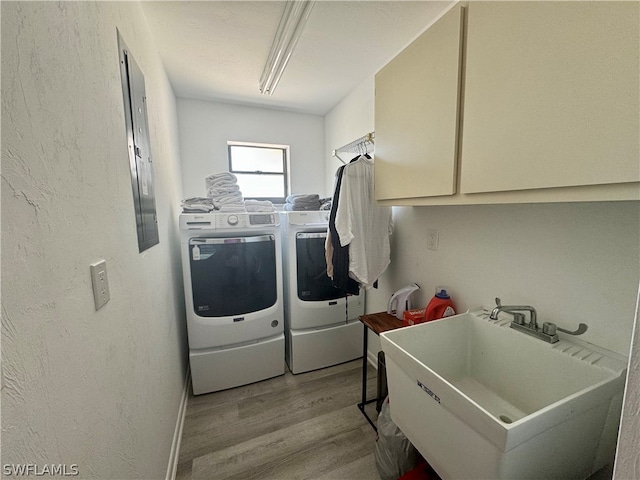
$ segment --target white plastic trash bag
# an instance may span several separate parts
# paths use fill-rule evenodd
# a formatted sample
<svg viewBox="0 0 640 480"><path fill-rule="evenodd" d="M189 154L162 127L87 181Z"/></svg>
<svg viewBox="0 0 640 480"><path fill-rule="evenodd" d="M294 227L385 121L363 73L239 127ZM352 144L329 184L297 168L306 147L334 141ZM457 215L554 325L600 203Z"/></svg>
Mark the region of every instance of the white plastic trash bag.
<svg viewBox="0 0 640 480"><path fill-rule="evenodd" d="M396 480L416 466L419 460L419 455L417 451L404 434L391 419L388 395L383 404L377 420L378 435L376 441L375 456L377 469L382 480Z"/></svg>

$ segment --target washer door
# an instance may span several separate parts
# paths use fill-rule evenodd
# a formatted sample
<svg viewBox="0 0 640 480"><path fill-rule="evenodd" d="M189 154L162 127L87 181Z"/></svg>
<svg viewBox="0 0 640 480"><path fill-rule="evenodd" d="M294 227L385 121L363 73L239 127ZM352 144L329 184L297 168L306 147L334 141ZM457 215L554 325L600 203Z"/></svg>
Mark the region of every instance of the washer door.
<svg viewBox="0 0 640 480"><path fill-rule="evenodd" d="M274 305L277 299L276 244L274 235L221 238L191 238L189 242L191 279L193 295L194 312L200 317L220 317L240 315L266 309Z"/></svg>
<svg viewBox="0 0 640 480"><path fill-rule="evenodd" d="M297 284L297 294L299 299L303 301L319 301L332 300L344 297L344 293L332 285L332 280L328 277L326 268L325 245L327 234L326 232L315 232L311 233L296 233L296 240Z"/></svg>

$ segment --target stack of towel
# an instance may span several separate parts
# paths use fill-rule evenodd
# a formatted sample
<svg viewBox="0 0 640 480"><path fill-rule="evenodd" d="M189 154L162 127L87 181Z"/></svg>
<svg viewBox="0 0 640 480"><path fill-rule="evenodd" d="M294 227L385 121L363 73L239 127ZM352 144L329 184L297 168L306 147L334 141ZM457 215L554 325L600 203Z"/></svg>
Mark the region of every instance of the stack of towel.
<svg viewBox="0 0 640 480"><path fill-rule="evenodd" d="M284 206L284 210L289 211L304 211L319 210L321 205L320 198L318 194L300 194L296 195L291 195L286 198L286 202Z"/></svg>
<svg viewBox="0 0 640 480"><path fill-rule="evenodd" d="M183 209L183 213L208 213L214 210L214 205L212 199L207 197L190 197L182 200L181 205Z"/></svg>
<svg viewBox="0 0 640 480"><path fill-rule="evenodd" d="M245 200L246 212L271 212L276 210L272 202L267 200L261 201L250 199Z"/></svg>
<svg viewBox="0 0 640 480"><path fill-rule="evenodd" d="M232 212L245 211L244 200L241 192L237 183L237 178L234 174L227 172L223 172L210 175L204 178L207 190L207 195L212 201L215 208L223 212Z"/></svg>

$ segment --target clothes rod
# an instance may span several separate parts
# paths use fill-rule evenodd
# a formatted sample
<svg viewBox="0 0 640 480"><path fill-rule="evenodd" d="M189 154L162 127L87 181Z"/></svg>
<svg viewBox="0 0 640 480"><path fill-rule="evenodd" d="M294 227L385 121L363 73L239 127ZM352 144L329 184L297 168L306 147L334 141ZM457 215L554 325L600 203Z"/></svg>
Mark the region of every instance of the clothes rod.
<svg viewBox="0 0 640 480"><path fill-rule="evenodd" d="M370 152L369 148L374 144L375 132L370 132L355 140L332 151L332 155L340 160L343 164L347 164L339 155L340 153L357 152L365 154Z"/></svg>

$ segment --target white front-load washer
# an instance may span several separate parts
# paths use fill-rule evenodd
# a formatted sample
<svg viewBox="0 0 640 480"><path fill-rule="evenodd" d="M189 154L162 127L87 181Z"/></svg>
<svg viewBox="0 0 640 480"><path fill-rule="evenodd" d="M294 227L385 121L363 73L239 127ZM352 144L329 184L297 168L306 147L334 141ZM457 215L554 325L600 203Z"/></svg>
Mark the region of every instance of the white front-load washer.
<svg viewBox="0 0 640 480"><path fill-rule="evenodd" d="M278 213L268 213L217 213L180 215L181 244L190 362L193 390L195 395L236 387L284 374L284 327L281 236Z"/></svg>
<svg viewBox="0 0 640 480"><path fill-rule="evenodd" d="M339 364L362 356L362 326L358 317L364 313L364 290L358 295L348 295L333 286L331 279L327 276L325 246L328 225L329 211L291 211L281 213L283 231L284 265L286 360L290 370L296 374Z"/></svg>

